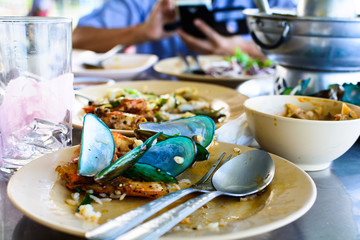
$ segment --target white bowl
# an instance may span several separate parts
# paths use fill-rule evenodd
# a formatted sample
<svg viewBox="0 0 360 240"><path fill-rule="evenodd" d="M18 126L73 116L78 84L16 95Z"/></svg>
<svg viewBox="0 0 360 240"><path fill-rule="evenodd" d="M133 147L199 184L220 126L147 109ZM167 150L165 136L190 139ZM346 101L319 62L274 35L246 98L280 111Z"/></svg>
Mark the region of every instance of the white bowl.
<svg viewBox="0 0 360 240"><path fill-rule="evenodd" d="M315 171L328 168L332 161L344 154L356 141L360 134L360 119L339 121L331 121L309 120L290 118L281 116L285 111L285 104L290 103L305 110L311 110L318 106L322 106L326 112L330 112L332 114L339 113L343 102L319 98L300 96L292 96L272 95L251 98L245 101L244 105L247 119L250 129L260 146L265 150L285 158L307 171ZM360 107L350 104L347 105L360 116Z"/></svg>
<svg viewBox="0 0 360 240"><path fill-rule="evenodd" d="M90 61L100 55L91 51L81 50L73 50L73 57L72 71L76 77L98 77L114 79L116 81L130 80L136 78L138 75L152 67L158 60L157 56L153 54L129 54L121 53L117 54L113 57L103 62L104 69L87 69L82 66L82 63L86 61Z"/></svg>

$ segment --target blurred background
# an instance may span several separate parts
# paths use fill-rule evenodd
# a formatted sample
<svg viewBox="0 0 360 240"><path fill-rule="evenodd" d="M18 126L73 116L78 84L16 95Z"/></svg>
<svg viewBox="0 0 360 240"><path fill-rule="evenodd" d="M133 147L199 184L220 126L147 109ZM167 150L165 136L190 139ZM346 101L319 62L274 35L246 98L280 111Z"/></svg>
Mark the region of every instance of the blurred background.
<svg viewBox="0 0 360 240"><path fill-rule="evenodd" d="M58 16L71 17L73 20L73 27L75 28L80 17L90 12L94 9L98 7L107 0L0 0L0 16L24 16L28 15L45 16ZM357 11L360 15L360 0L356 0L357 7ZM292 0L296 2L298 0Z"/></svg>
<svg viewBox="0 0 360 240"><path fill-rule="evenodd" d="M71 17L73 20L73 28L77 25L78 20L81 16L86 14L90 12L94 9L100 6L105 0L0 0L0 16L24 16L28 15L47 16L58 16Z"/></svg>

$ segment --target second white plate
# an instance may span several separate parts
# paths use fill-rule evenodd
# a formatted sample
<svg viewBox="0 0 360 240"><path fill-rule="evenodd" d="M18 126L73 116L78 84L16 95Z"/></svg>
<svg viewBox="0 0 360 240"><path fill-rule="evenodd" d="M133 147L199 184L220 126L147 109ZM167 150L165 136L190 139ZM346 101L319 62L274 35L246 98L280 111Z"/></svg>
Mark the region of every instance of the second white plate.
<svg viewBox="0 0 360 240"><path fill-rule="evenodd" d="M134 78L142 72L150 68L154 64L158 61L158 56L151 54L119 54L115 55L112 59L107 60L106 63L109 67L108 69L87 69L82 66L82 63L85 61L95 57L97 55L93 52L89 51L77 50L73 50L73 64L72 69L75 75L75 76L94 77L101 77L108 78L116 80L130 80Z"/></svg>
<svg viewBox="0 0 360 240"><path fill-rule="evenodd" d="M176 81L157 80L155 81L137 81L121 82L111 85L100 85L77 90L81 94L87 96L94 100L104 97L109 90L113 88L132 88L141 91L145 90L157 94L166 94L172 92L176 89L184 87L196 87L199 92L199 96L205 99L211 103L214 109L219 109L223 107L223 112L225 112L227 116L223 122L216 124L217 128L221 126L222 124L235 119L241 115L244 111L243 104L247 97L234 90L229 88L211 84L194 82ZM87 106L88 102L83 99L77 98L75 104L73 111L73 118L72 123L75 128L82 128L85 112L81 109ZM133 130L117 130L126 135L133 135Z"/></svg>
<svg viewBox="0 0 360 240"><path fill-rule="evenodd" d="M268 78L273 75L263 75L255 76L246 75L235 77L216 77L209 75L203 75L184 73L184 69L187 67L180 57L173 57L161 60L154 65L154 70L160 73L175 77L181 80L200 81L198 82L212 83L230 87L234 88L243 82L250 79L259 79ZM199 61L202 66L208 63L219 61L223 61L225 57L217 55L199 55ZM192 58L188 58L191 66L193 66L196 64Z"/></svg>

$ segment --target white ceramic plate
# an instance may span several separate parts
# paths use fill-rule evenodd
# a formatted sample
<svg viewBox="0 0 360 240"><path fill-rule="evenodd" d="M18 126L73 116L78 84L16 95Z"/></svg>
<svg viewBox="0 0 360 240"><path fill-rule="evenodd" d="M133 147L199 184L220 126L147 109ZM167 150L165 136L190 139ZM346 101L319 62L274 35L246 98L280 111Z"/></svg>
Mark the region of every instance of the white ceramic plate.
<svg viewBox="0 0 360 240"><path fill-rule="evenodd" d="M243 83L237 87L237 91L251 98L252 97L267 95L273 95L274 93L274 79L271 77L267 78L261 79L252 79Z"/></svg>
<svg viewBox="0 0 360 240"><path fill-rule="evenodd" d="M89 97L95 100L104 96L105 96L107 91L112 88L133 88L139 90L146 90L158 94L164 94L172 92L177 88L188 87L195 87L199 90L199 95L212 103L214 109L224 108L223 112L228 116L223 122L216 125L217 129L224 123L235 119L244 112L243 103L247 98L247 97L232 89L211 84L193 82L177 81L168 81L164 80L162 81L156 80L158 81L142 81L120 82L113 85L104 85L85 88L78 91L81 94ZM88 102L81 98L77 97L75 103L73 111L73 118L72 123L75 128L82 128L83 122L83 118L85 114L82 108L86 106ZM133 135L133 130L119 130L122 134L129 135Z"/></svg>
<svg viewBox="0 0 360 240"><path fill-rule="evenodd" d="M73 85L75 90L91 86L101 85L103 84L107 84L111 85L115 83L115 81L111 79L98 77L75 77L74 79L74 83Z"/></svg>
<svg viewBox="0 0 360 240"><path fill-rule="evenodd" d="M299 218L311 208L316 198L316 188L314 182L305 172L286 160L275 155L271 155L275 163L276 171L273 181L262 195L248 201L240 201L236 198L220 197L210 202L208 206L211 211L207 216L218 222L222 219L227 219L225 226L220 228L216 231L212 231L206 228L194 231L177 231L168 233L162 238L167 239L237 239L252 236L274 230L292 222ZM69 160L77 147L73 147L46 155L22 167L9 181L7 190L9 198L18 209L31 219L53 229L80 236L84 236L85 232L95 226L86 224L80 219L74 216L75 208L65 204L65 200L70 198L70 193L57 179L56 166ZM103 205L93 204L95 208L100 207L103 211L101 223L148 201L147 199L126 197L123 201L113 201ZM194 167L202 170L202 175L222 152L234 154L233 147L239 147L243 153L252 148L221 142L211 148L209 161L200 162ZM197 214L204 216L201 209L192 214L192 216ZM203 216L199 221L206 220ZM202 225L205 227L206 222Z"/></svg>
<svg viewBox="0 0 360 240"><path fill-rule="evenodd" d="M180 57L174 57L161 60L154 65L154 70L160 73L176 77L180 80L188 80L204 82L213 83L234 87L247 80L252 79L263 78L267 78L270 76L268 75L250 76L246 75L232 78L233 77L216 77L209 75L204 75L192 74L184 73L186 66ZM225 56L211 55L200 55L199 58L200 65L204 65L207 63L224 60ZM188 60L191 66L195 66L195 62L192 58L188 57Z"/></svg>
<svg viewBox="0 0 360 240"><path fill-rule="evenodd" d="M82 63L96 57L96 53L89 51L77 50L73 50L73 63L72 70L75 76L96 77L101 77L108 78L116 80L130 80L134 78L142 72L150 68L155 63L158 61L158 57L156 55L148 54L117 54L112 58L103 63L107 69L87 69L82 66Z"/></svg>

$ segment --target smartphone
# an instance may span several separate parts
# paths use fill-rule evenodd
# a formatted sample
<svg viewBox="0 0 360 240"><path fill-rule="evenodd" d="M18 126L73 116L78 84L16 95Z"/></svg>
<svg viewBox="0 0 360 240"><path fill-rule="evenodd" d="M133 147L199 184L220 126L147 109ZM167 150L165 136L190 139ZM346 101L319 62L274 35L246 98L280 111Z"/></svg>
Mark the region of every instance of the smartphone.
<svg viewBox="0 0 360 240"><path fill-rule="evenodd" d="M216 31L221 34L227 36L231 35L238 34L248 33L248 31L245 18L240 11L244 9L243 7L224 9L213 9L211 0L176 0L176 7L177 15L179 19L178 26L182 28L186 32L196 37L201 38L205 38L205 36L193 23L196 18L202 19L205 22ZM237 19L240 15L241 19Z"/></svg>
<svg viewBox="0 0 360 240"><path fill-rule="evenodd" d="M180 20L180 25L183 30L188 33L196 37L201 38L205 38L205 35L200 31L197 28L193 23L195 18L199 18L206 22L209 26L213 27L215 22L212 12L212 7L211 0L196 0L192 1L186 0L176 0L176 6L177 14Z"/></svg>

